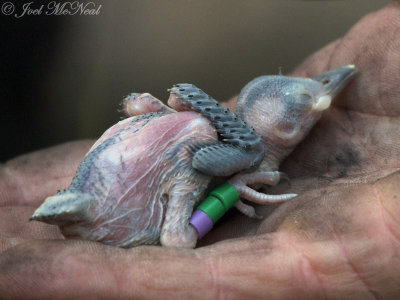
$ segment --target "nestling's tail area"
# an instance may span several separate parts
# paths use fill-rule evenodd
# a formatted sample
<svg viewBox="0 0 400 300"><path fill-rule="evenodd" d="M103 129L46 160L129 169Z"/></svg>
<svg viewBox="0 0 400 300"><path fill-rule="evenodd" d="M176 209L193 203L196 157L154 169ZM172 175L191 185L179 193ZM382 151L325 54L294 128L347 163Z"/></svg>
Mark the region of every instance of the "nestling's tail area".
<svg viewBox="0 0 400 300"><path fill-rule="evenodd" d="M90 209L92 198L90 195L78 192L73 192L66 190L67 191L62 191L53 196L47 198L42 205L37 208L30 220L35 220L45 222L51 224L62 225L70 222L87 221L91 219Z"/></svg>

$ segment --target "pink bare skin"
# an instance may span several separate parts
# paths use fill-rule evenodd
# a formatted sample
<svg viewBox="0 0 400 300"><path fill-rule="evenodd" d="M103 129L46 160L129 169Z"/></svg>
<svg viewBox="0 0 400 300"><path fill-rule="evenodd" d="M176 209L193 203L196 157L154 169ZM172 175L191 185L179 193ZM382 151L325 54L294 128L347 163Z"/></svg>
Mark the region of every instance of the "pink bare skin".
<svg viewBox="0 0 400 300"><path fill-rule="evenodd" d="M146 244L158 244L160 240L163 246L194 247L197 240L196 230L187 224L194 206L201 198L210 181L210 177L198 172L191 167L191 158L185 148L196 142L208 142L216 140L216 133L207 120L195 112L184 112L180 114L161 114L153 113L125 119L108 129L94 144L80 166L77 174L68 189L59 191L56 195L48 197L31 218L60 226L63 236L70 238L79 238L97 241L110 245L128 247Z"/></svg>
<svg viewBox="0 0 400 300"><path fill-rule="evenodd" d="M357 24L342 38L314 54L295 70L293 75L309 77L339 66L353 63L359 68L359 75L335 101L306 139L288 158L281 167L292 179L292 191L299 194L298 198L276 207L257 206L257 213L267 218L256 220L233 213L200 242L204 247L196 249L180 249L150 246L122 249L88 241L63 240L56 227L38 222L27 222L36 207L48 196L68 186L80 161L91 145L90 141L70 143L19 157L3 165L0 170L0 226L1 230L0 281L0 295L5 298L20 299L69 299L74 298L171 299L183 298L200 299L250 299L335 298L366 299L373 298L396 299L400 297L400 111L400 3L396 1L380 11L369 15ZM272 192L279 193L282 187L278 186Z"/></svg>
<svg viewBox="0 0 400 300"><path fill-rule="evenodd" d="M123 105L123 112L128 116L134 116L144 114L150 112L174 112L176 111L165 105L159 100L147 93L141 94L136 93L132 93L124 98L122 105Z"/></svg>

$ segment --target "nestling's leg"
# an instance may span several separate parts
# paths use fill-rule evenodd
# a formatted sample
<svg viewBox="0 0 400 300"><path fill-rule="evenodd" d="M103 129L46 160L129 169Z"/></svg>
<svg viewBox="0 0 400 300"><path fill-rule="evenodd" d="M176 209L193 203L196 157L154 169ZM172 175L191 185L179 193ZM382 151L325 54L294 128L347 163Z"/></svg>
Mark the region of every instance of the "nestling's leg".
<svg viewBox="0 0 400 300"><path fill-rule="evenodd" d="M244 203L240 200L235 204L235 208L245 215L251 218L262 219L262 216L258 215L256 212L254 207L250 205Z"/></svg>
<svg viewBox="0 0 400 300"><path fill-rule="evenodd" d="M182 182L174 186L170 192L167 210L160 237L160 241L163 246L172 247L195 248L198 236L196 229L189 224L189 221L193 211L194 206L199 202L205 190L206 186L200 186L186 182Z"/></svg>
<svg viewBox="0 0 400 300"><path fill-rule="evenodd" d="M175 112L175 111L150 94L146 93L138 94L140 93L131 93L123 99L122 106L122 111L128 116L134 116L154 112Z"/></svg>
<svg viewBox="0 0 400 300"><path fill-rule="evenodd" d="M232 184L237 190L240 196L245 199L258 204L271 204L283 202L287 200L291 199L297 196L297 194L292 194L270 195L258 192L252 188L251 189L248 185L263 183L261 184L267 184L273 186L277 184L281 178L287 179L287 176L282 173L277 171L273 172L268 172L258 171L253 173L243 174L237 174L227 181Z"/></svg>

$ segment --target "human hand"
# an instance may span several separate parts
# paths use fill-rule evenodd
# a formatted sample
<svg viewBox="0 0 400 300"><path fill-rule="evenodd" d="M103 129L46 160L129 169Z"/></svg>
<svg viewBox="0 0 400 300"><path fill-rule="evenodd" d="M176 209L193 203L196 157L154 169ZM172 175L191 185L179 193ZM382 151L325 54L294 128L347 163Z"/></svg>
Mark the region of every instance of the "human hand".
<svg viewBox="0 0 400 300"><path fill-rule="evenodd" d="M354 63L360 71L352 84L341 94L305 140L280 168L292 178L292 187L282 185L270 190L276 192L289 191L300 194L298 198L278 206L257 207L257 213L268 217L261 221L250 219L233 212L201 241L200 248L193 250L144 246L131 249L121 249L87 241L69 240L63 241L57 227L35 222L27 222L34 209L47 196L68 185L78 164L90 146L91 142L78 142L24 156L4 166L0 172L0 224L2 253L0 257L0 295L11 298L89 298L110 299L117 297L147 299L191 298L196 299L221 298L237 299L250 298L376 298L398 298L400 294L400 135L400 84L400 3L394 2L382 10L363 19L343 38L329 45L306 60L292 75L309 77L343 65Z"/></svg>

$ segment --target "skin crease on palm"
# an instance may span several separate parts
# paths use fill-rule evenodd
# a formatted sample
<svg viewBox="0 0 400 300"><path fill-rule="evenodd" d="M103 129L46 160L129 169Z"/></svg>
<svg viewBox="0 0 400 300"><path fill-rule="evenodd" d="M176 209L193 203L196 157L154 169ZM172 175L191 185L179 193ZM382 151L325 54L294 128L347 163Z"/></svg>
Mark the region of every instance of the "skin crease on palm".
<svg viewBox="0 0 400 300"><path fill-rule="evenodd" d="M68 186L80 161L91 145L92 141L73 142L19 157L3 165L0 170L0 248L0 294L3 298L78 299L108 299L118 297L140 299L168 299L187 298L196 299L335 298L366 299L373 298L396 299L400 298L400 113L400 2L393 2L385 8L362 19L343 37L309 57L292 75L308 77L354 62L360 73L335 101L311 132L280 167L293 179L291 188L282 184L272 189L270 193L291 192L298 193L300 197L279 206L257 207L257 213L264 216L264 220L254 220L233 212L199 243L200 248L193 250L143 246L131 249L122 249L88 241L64 240L56 227L38 222L27 222L35 208L49 195ZM228 104L234 106L235 99Z"/></svg>

